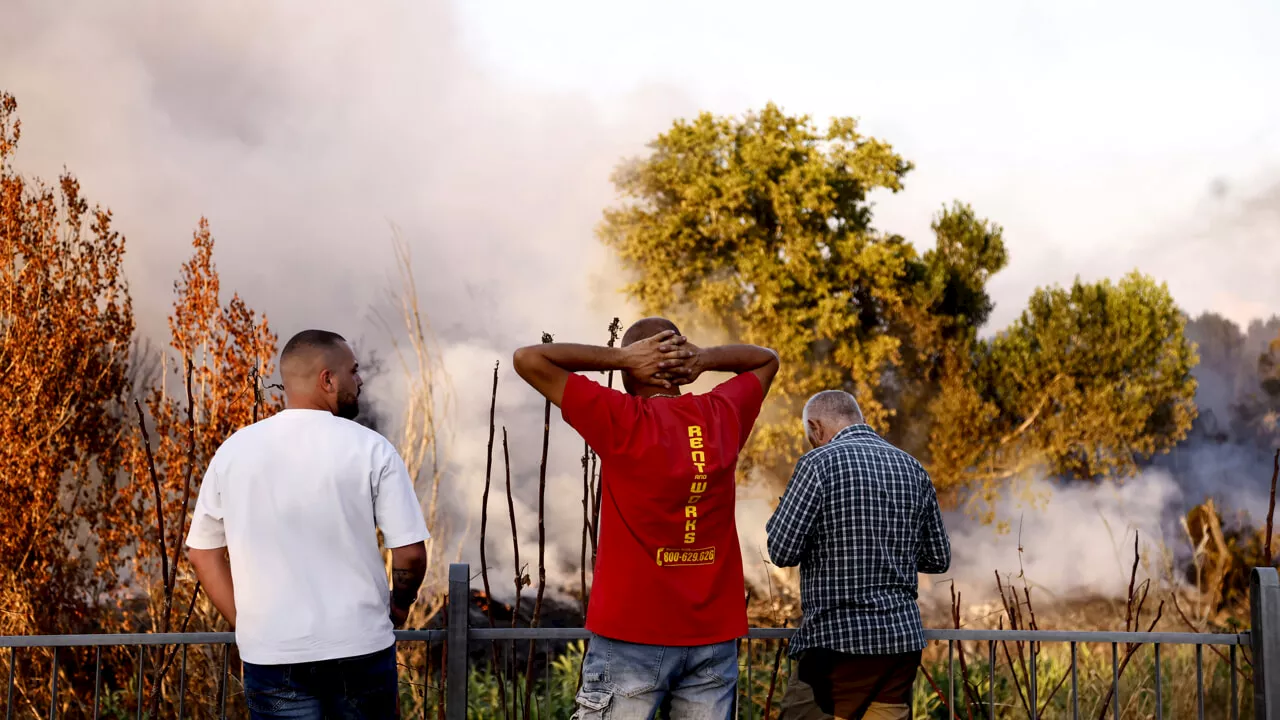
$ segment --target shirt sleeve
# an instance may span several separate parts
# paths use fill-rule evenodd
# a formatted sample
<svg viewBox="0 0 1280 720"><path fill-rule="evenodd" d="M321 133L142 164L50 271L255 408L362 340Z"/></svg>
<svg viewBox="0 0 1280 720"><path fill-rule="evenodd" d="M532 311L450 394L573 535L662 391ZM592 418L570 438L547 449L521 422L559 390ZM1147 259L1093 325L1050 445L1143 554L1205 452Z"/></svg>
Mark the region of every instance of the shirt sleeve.
<svg viewBox="0 0 1280 720"><path fill-rule="evenodd" d="M744 372L729 380L722 383L712 390L711 394L724 399L735 411L739 425L739 447L745 446L761 408L764 398L763 387L754 372Z"/></svg>
<svg viewBox="0 0 1280 720"><path fill-rule="evenodd" d="M951 549L948 535L944 525L939 504L934 486L928 475L924 474L921 480L924 487L925 499L922 522L920 524L920 542L917 561L917 571L928 574L938 574L947 572L951 562Z"/></svg>
<svg viewBox="0 0 1280 720"><path fill-rule="evenodd" d="M811 459L803 456L798 463L778 507L766 525L768 551L772 562L779 567L793 567L800 563L807 549L810 536L822 506L823 490L820 476Z"/></svg>
<svg viewBox="0 0 1280 720"><path fill-rule="evenodd" d="M186 543L188 548L200 550L212 550L227 547L220 485L215 462L211 462L204 476L198 494Z"/></svg>
<svg viewBox="0 0 1280 720"><path fill-rule="evenodd" d="M612 454L626 442L637 423L640 412L639 401L625 393L604 386L572 372L567 381L561 405L561 414L566 423L576 430L597 454Z"/></svg>
<svg viewBox="0 0 1280 720"><path fill-rule="evenodd" d="M414 490L413 483L406 466L399 454L387 444L383 465L373 487L375 523L377 528L382 532L385 546L389 548L397 548L424 541L430 538L419 501Z"/></svg>

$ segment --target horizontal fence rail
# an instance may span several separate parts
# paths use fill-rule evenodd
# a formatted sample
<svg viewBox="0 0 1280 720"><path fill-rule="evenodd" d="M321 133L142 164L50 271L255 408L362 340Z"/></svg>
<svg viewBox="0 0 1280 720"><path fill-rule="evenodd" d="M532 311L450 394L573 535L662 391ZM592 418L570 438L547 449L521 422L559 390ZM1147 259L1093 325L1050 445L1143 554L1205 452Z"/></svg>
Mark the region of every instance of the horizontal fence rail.
<svg viewBox="0 0 1280 720"><path fill-rule="evenodd" d="M951 629L927 629L928 660L920 665L914 698L916 718L1083 718L1157 718L1190 716L1238 719L1251 706L1254 720L1280 720L1280 578L1274 568L1257 568L1251 578L1251 628L1245 632L1225 633ZM470 626L469 567L452 565L444 629L400 630L394 634L403 653L413 649L413 678L406 682L422 718L503 718L510 707L516 716L542 720L570 715L578 686L582 654L592 635L583 628L495 628ZM217 684L214 698L205 697L204 717L228 717L228 678L236 675L229 665L235 643L234 632L0 636L0 663L7 665L5 717L58 717L60 693L65 702L69 681L94 679L92 708L80 708L76 717L151 717L156 705L146 698L147 683L176 692L179 718L195 704L187 704L189 648L198 647ZM793 670L784 648L797 631L789 628L753 628L739 643L739 687L736 718L775 719ZM20 708L15 686L20 657L39 652L40 667L49 669L41 691L46 715L29 700ZM128 686L135 695L126 713L104 714L100 697L107 673L121 686L122 662L137 663ZM1106 701L1093 697L1086 708L1082 699L1086 683ZM178 679L169 681L170 664Z"/></svg>

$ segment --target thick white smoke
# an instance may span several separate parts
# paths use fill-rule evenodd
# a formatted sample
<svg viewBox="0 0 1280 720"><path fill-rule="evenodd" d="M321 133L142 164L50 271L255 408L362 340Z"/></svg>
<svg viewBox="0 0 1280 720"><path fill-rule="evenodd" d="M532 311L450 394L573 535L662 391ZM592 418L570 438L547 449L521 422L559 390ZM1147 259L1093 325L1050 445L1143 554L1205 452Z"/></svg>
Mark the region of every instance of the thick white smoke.
<svg viewBox="0 0 1280 720"><path fill-rule="evenodd" d="M934 580L929 595L932 601L950 603L950 590L944 581L952 579L965 596L974 599L996 597L995 572L1006 578L1023 573L1043 602L1053 599L1125 596L1134 559L1134 539L1137 532L1142 560L1138 580L1159 575L1164 552L1175 538L1162 523L1183 497L1178 486L1168 474L1155 469L1121 484L1110 482L1061 484L1040 478L1002 493L995 508L1001 527L977 524L960 513L949 513L945 519L952 540L953 562L950 572Z"/></svg>
<svg viewBox="0 0 1280 720"><path fill-rule="evenodd" d="M502 362L499 422L508 425L524 561L536 561L536 479L542 427L542 402L510 372L511 351L549 331L562 340L603 342L612 317L636 318L617 288L617 273L592 231L615 196L608 176L620 159L635 154L674 117L697 110L689 101L660 87L637 90L607 121L586 98L525 91L490 78L457 48L449 3L439 0L350 4L302 2L246 3L49 3L6 2L0 27L0 86L17 96L24 132L16 162L22 171L53 179L65 165L79 177L88 197L111 207L129 242L126 262L140 330L164 344L173 283L199 216L210 217L224 293L237 292L269 317L282 339L308 326L334 329L387 358L386 334L369 320L396 282L390 224L398 225L411 248L422 307L431 318L454 395L444 500L451 548L468 529L463 558L476 563L491 369ZM547 496L550 578L568 578L577 561L581 444L555 413ZM492 561L509 565L511 554L499 439L496 455ZM403 383L393 362L369 390L394 425Z"/></svg>
<svg viewBox="0 0 1280 720"><path fill-rule="evenodd" d="M395 280L389 223L397 224L411 246L424 309L432 319L453 393L445 492L449 544L476 565L492 365L501 361L498 421L509 428L523 563L536 567L536 482L542 430L542 403L510 370L511 351L549 331L559 340L604 341L609 320L638 315L616 291L617 269L592 234L602 209L614 201L609 172L672 121L700 109L693 100L660 86L635 91L605 118L587 98L510 87L488 75L460 50L449 2L434 0L348 4L305 2L50 2L8 0L0 12L0 86L18 96L24 133L17 160L22 170L52 179L64 165L78 175L89 198L109 205L129 242L127 265L141 332L163 340L172 284L199 216L210 216L224 292L238 291L253 307L267 312L282 339L305 327L330 327L386 355L386 337L368 319ZM1027 511L1023 533L1027 574L1053 592L1113 592L1124 571L1133 526L1154 539L1167 506L1178 497L1165 478L1151 473L1118 489L1058 489L1048 512ZM1097 268L1113 275L1139 263L1173 279L1175 294L1191 293L1195 307L1214 303L1214 291L1249 289L1249 302L1275 302L1276 245L1258 245L1252 226L1235 232L1232 252L1204 252L1198 232L1194 242L1100 259ZM581 520L581 442L554 412L547 495L548 567L553 586L576 584ZM1016 532L1000 537L956 515L948 519L956 549L954 577L977 585L1017 565ZM739 515L748 575L757 586L765 580L763 528L781 485L758 482L744 490ZM499 432L495 445L489 545L498 590L510 587L510 545ZM392 422L403 385L393 370L371 389ZM1021 306L1026 281L1000 307ZM1280 206L1266 203L1245 209L1252 219ZM1205 259L1213 262L1214 274L1204 280ZM1002 509L1016 521L1012 500Z"/></svg>

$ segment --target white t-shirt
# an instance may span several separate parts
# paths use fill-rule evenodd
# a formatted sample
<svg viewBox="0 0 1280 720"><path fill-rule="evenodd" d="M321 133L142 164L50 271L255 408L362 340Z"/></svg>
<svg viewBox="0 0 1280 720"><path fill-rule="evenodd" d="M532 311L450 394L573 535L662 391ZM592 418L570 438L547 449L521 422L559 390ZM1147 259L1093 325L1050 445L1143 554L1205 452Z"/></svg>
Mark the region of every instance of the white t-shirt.
<svg viewBox="0 0 1280 720"><path fill-rule="evenodd" d="M266 665L307 662L363 655L383 650L394 644L388 575L379 551L376 529L382 531L386 547L404 547L430 538L405 464L388 440L368 428L323 411L288 409L235 433L222 444L211 461L199 491L187 545L196 549L228 548L234 585L237 620L236 640L244 661Z"/></svg>

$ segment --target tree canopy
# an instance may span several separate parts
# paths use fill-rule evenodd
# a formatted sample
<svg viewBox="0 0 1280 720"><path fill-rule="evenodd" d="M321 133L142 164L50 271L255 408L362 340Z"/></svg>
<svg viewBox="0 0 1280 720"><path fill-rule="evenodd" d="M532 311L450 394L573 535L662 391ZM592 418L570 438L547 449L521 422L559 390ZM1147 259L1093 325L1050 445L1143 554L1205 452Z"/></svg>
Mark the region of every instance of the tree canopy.
<svg viewBox="0 0 1280 720"><path fill-rule="evenodd" d="M739 118L707 114L676 122L649 145L649 155L623 163L613 178L624 202L606 211L599 234L635 278L625 289L647 312L668 315L693 328L713 328L741 341L768 345L779 352L783 365L745 461L783 475L804 447L799 408L811 393L837 387L857 395L869 423L927 463L941 487L954 490L987 487L1033 468L1078 477L1123 474L1184 437L1195 413L1192 347L1183 335L1183 317L1164 286L1135 273L1120 280L1037 290L1018 321L988 340L978 336L994 308L986 283L1009 262L1002 229L959 201L939 212L933 221L934 248L922 253L902 237L874 227L872 192L900 192L912 165L884 141L862 135L852 118L835 118L821 131L805 116L790 116L772 104Z"/></svg>

